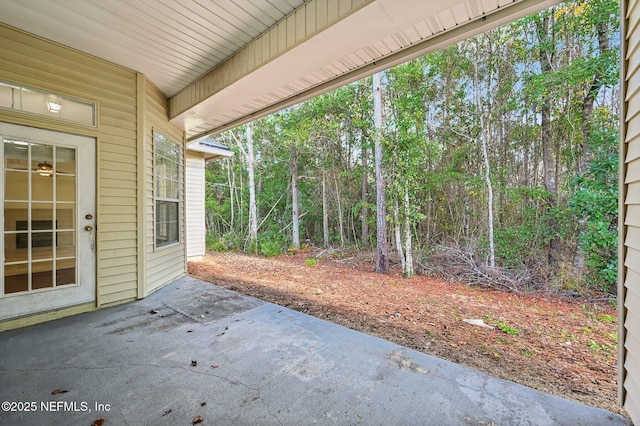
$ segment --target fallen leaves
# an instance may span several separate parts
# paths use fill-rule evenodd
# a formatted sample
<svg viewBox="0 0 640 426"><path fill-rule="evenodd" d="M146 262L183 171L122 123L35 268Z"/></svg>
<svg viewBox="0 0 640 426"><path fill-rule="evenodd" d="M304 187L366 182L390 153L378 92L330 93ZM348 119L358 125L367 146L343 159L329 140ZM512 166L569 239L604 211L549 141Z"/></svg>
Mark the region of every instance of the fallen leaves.
<svg viewBox="0 0 640 426"><path fill-rule="evenodd" d="M203 416L196 416L192 421L192 425L199 424L203 422L205 420L201 417Z"/></svg>
<svg viewBox="0 0 640 426"><path fill-rule="evenodd" d="M95 420L91 423L91 426L102 426L105 421L105 418L103 417L101 417Z"/></svg>
<svg viewBox="0 0 640 426"><path fill-rule="evenodd" d="M191 360L191 366L193 367L197 366L197 360Z"/></svg>
<svg viewBox="0 0 640 426"><path fill-rule="evenodd" d="M69 391L67 390L60 389L56 389L51 392L52 395L56 395L66 393Z"/></svg>

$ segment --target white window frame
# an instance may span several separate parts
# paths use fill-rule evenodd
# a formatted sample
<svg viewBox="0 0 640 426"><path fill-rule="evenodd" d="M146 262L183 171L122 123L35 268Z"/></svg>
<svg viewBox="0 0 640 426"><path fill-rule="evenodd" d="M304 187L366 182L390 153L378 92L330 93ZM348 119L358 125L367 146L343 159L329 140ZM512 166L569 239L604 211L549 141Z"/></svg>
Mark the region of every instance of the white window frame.
<svg viewBox="0 0 640 426"><path fill-rule="evenodd" d="M153 130L154 188L154 245L156 249L181 243L180 236L181 229L180 224L181 208L180 195L181 197L180 175L182 155L181 145L167 137L157 130ZM169 207L173 206L173 209L163 210L160 206ZM171 217L171 210L174 210L174 217ZM175 224L175 229L170 228Z"/></svg>

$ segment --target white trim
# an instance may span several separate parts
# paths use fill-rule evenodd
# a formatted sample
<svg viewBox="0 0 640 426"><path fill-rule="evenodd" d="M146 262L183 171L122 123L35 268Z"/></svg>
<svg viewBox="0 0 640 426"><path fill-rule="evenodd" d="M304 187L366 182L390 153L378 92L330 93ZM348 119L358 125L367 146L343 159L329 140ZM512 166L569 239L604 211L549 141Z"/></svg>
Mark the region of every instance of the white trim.
<svg viewBox="0 0 640 426"><path fill-rule="evenodd" d="M187 144L187 150L203 153L205 161L208 161L220 158L232 157L233 153L230 149L222 145L217 144L209 140L198 140Z"/></svg>
<svg viewBox="0 0 640 426"><path fill-rule="evenodd" d="M96 148L96 139L92 137L82 136L12 124L2 122L0 126L0 143L5 138L25 139L35 143L41 143L64 147L76 148L76 215L75 220L76 246L76 284L72 285L7 295L0 297L0 320L9 319L96 301L96 251L95 247L96 185L95 175L91 166L95 162ZM0 267L4 268L4 241L1 241L0 248L2 263ZM4 239L4 223L1 223L0 230ZM87 232L83 230L87 224L93 228ZM2 161L4 148L0 148L0 161ZM92 219L86 219L85 214L92 214ZM0 276L4 283L4 271ZM4 201L4 188L1 195Z"/></svg>

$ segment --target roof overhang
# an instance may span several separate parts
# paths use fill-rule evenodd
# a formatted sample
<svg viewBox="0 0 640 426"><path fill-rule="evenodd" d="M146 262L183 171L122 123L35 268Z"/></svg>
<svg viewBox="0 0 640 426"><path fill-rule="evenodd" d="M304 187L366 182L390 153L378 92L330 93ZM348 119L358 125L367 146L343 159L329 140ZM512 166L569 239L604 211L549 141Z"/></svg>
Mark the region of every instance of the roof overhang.
<svg viewBox="0 0 640 426"><path fill-rule="evenodd" d="M0 22L107 60L143 74L169 97L169 120L185 132L188 141L195 141L237 126L377 72L556 4L561 0L274 0L258 2L249 0L183 0L179 2L114 0L60 0L56 1L26 0L0 0Z"/></svg>
<svg viewBox="0 0 640 426"><path fill-rule="evenodd" d="M227 130L396 65L543 9L559 2L555 0L479 0L443 2L439 0L377 0L368 2L313 36L305 38L278 56L231 79L225 66L228 62L210 72L170 99L170 117L175 124L185 129L188 139L195 139ZM248 48L237 55L255 56L255 50ZM227 83L216 87L216 82L226 79ZM236 58L238 62L248 62L248 58ZM255 49L259 49L261 41L257 39Z"/></svg>
<svg viewBox="0 0 640 426"><path fill-rule="evenodd" d="M225 158L230 157L234 154L230 149L224 146L215 143L209 140L201 139L188 143L186 147L187 150L201 153L206 161L210 161Z"/></svg>

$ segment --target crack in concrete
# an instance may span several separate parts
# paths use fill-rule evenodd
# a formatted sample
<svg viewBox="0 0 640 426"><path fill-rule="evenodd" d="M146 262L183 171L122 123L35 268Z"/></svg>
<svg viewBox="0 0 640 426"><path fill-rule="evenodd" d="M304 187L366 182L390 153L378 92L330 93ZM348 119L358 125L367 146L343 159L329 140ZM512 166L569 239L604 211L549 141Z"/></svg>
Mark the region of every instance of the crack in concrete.
<svg viewBox="0 0 640 426"><path fill-rule="evenodd" d="M259 389L258 392L258 397L268 413L273 418L279 423L277 424L283 425L282 421L279 418L279 417L272 412L269 406L264 400L261 395Z"/></svg>

